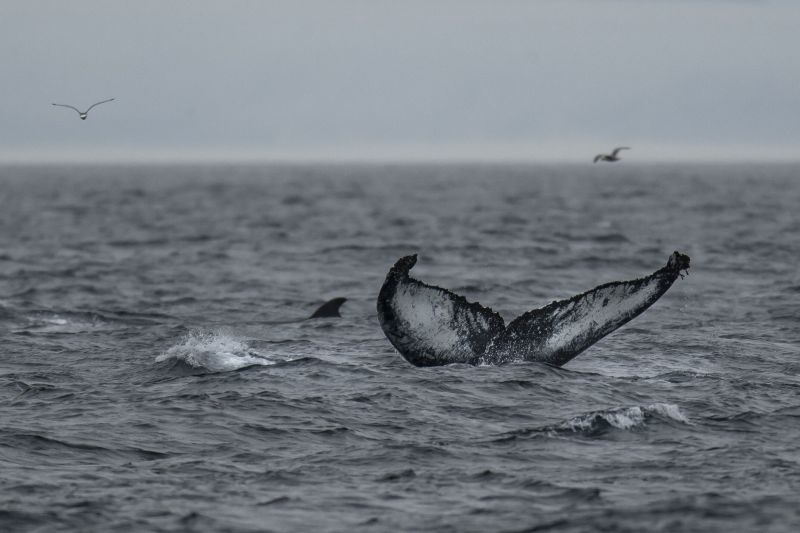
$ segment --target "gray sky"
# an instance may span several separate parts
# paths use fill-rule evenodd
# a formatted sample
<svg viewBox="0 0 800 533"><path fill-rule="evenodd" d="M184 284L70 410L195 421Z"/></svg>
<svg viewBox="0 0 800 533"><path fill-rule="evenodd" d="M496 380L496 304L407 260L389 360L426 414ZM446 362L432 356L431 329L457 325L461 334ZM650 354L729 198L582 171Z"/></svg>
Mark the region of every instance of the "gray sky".
<svg viewBox="0 0 800 533"><path fill-rule="evenodd" d="M137 0L3 0L0 6L0 159L135 159L139 158L484 159L590 159L595 153L622 144L635 148L624 155L628 160L800 158L800 3L796 0L750 1L716 0L530 0L279 1ZM118 100L94 109L85 123L71 110L50 106L52 101L82 107L112 96Z"/></svg>

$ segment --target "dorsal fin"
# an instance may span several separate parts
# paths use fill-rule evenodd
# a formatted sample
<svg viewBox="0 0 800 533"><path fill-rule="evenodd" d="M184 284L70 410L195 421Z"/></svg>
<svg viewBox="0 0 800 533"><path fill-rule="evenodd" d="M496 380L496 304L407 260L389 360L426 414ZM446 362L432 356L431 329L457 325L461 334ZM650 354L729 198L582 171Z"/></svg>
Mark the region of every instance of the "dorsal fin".
<svg viewBox="0 0 800 533"><path fill-rule="evenodd" d="M321 305L308 319L335 317L340 317L339 309L341 306L347 299L343 297L338 297L330 300Z"/></svg>

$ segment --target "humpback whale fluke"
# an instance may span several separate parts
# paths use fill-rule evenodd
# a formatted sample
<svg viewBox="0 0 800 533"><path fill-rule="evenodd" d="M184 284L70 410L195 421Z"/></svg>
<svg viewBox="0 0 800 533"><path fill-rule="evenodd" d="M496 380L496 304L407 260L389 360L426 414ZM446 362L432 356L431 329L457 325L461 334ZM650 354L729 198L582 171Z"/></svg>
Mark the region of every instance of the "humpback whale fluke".
<svg viewBox="0 0 800 533"><path fill-rule="evenodd" d="M618 155L621 150L629 150L629 147L618 147L613 150L611 154L599 154L595 156L593 162L595 163L599 161L614 162L618 161L621 159Z"/></svg>
<svg viewBox="0 0 800 533"><path fill-rule="evenodd" d="M93 104L88 108L84 111L80 111L80 110L73 106L64 104L52 103L53 107L54 106L64 107L72 109L78 113L81 120L86 120L88 114L91 109L101 104L113 101L114 98L104 100L100 101Z"/></svg>
<svg viewBox="0 0 800 533"><path fill-rule="evenodd" d="M347 301L347 299L343 297L338 297L330 300L321 305L308 319L334 317L341 317L339 309L343 303Z"/></svg>
<svg viewBox="0 0 800 533"><path fill-rule="evenodd" d="M502 317L493 311L442 288L426 284L410 277L409 272L416 262L417 255L403 257L391 268L378 296L377 307L379 320L385 335L406 360L417 366L431 366L455 363L492 364L523 360L542 362L558 366L563 365L600 339L642 313L664 294L683 271L689 268L690 257L674 251L665 266L646 277L629 281L606 283L586 292L525 313L506 326Z"/></svg>

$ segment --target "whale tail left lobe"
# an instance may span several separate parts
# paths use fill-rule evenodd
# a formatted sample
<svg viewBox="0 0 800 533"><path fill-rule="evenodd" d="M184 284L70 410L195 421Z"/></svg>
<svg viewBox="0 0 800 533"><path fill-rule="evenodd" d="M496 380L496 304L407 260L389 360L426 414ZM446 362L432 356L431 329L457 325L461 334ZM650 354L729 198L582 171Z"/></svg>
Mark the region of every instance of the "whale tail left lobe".
<svg viewBox="0 0 800 533"><path fill-rule="evenodd" d="M505 326L502 317L489 308L468 301L463 297L445 289L423 283L409 276L409 270L416 264L417 258L416 254L400 258L390 270L378 296L377 307L379 321L385 334L395 348L411 363L417 366L435 366L456 363L477 364L487 345Z"/></svg>

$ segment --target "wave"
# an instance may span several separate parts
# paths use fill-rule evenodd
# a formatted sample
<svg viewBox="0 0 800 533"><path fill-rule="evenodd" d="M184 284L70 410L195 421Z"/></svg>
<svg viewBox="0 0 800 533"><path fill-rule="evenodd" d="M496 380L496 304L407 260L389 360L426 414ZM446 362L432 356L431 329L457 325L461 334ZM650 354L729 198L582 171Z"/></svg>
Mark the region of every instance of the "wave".
<svg viewBox="0 0 800 533"><path fill-rule="evenodd" d="M46 309L23 311L15 311L0 307L0 321L9 322L13 327L22 331L33 331L45 333L81 333L94 330L158 324L171 317L162 314L144 313L139 313L127 311L113 311L105 312L60 310Z"/></svg>
<svg viewBox="0 0 800 533"><path fill-rule="evenodd" d="M624 430L630 430L644 426L649 419L654 418L666 419L686 424L690 423L689 419L684 415L678 406L674 404L656 403L645 406L636 406L596 411L576 416L556 425L544 429L550 433L563 433L567 432L588 434L590 435L604 432L609 429L614 428Z"/></svg>
<svg viewBox="0 0 800 533"><path fill-rule="evenodd" d="M59 311L42 310L38 311L32 311L21 315L24 322L23 329L32 329L44 332L51 332L68 333L81 332L110 326L112 321L98 313L73 311Z"/></svg>
<svg viewBox="0 0 800 533"><path fill-rule="evenodd" d="M284 360L257 352L248 345L247 341L223 331L201 332L196 331L188 334L177 343L155 359L157 363L168 362L183 363L193 368L204 369L213 372L223 372L236 370L252 366L262 366L275 364Z"/></svg>
<svg viewBox="0 0 800 533"><path fill-rule="evenodd" d="M12 430L5 430L0 436L0 444L28 458L36 457L41 461L57 460L57 458L66 454L84 459L90 462L94 462L102 458L117 458L121 460L155 460L167 457L166 453L130 446L118 448L106 447L91 441L84 442L64 440L60 438L32 433L17 433Z"/></svg>
<svg viewBox="0 0 800 533"><path fill-rule="evenodd" d="M644 428L651 420L659 420L669 422L676 422L688 425L692 424L676 404L655 403L650 405L613 408L589 412L575 416L556 424L529 429L516 430L503 434L494 440L494 442L506 442L515 440L520 437L555 437L573 434L588 437L600 436L612 430L618 430L629 431Z"/></svg>

